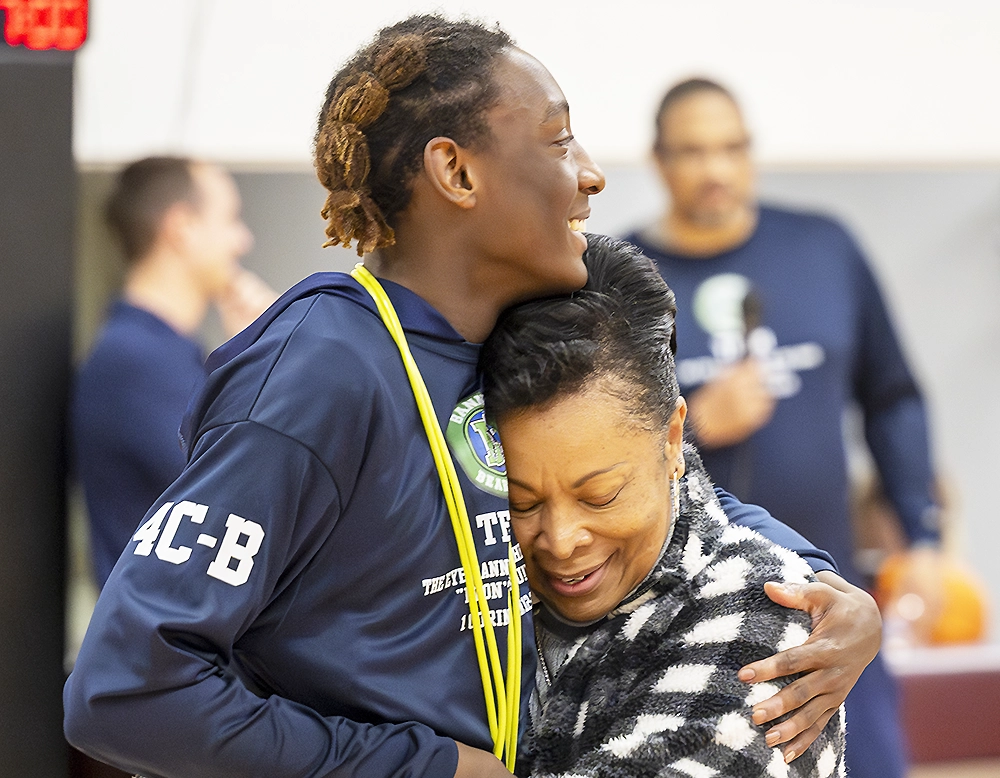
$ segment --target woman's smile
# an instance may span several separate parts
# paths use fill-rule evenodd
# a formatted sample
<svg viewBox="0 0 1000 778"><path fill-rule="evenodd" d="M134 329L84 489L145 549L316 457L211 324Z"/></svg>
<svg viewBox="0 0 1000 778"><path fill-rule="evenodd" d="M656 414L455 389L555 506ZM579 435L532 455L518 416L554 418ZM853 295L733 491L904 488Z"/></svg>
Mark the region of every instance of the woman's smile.
<svg viewBox="0 0 1000 778"><path fill-rule="evenodd" d="M548 578L549 586L563 596L570 597L582 597L590 594L602 584L608 569L607 564L608 560L604 560L600 565L586 569L582 572L569 576L552 573L545 573Z"/></svg>

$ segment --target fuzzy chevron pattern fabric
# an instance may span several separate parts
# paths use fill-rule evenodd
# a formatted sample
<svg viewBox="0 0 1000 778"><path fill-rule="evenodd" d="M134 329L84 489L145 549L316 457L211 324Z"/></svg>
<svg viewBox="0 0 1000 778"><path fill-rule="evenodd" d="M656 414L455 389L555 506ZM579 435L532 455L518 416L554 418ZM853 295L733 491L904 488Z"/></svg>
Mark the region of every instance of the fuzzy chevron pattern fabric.
<svg viewBox="0 0 1000 778"><path fill-rule="evenodd" d="M751 706L794 678L752 685L737 680L737 671L745 664L807 640L810 620L807 614L775 605L763 592L764 581L805 582L813 577L805 561L748 529L728 525L694 449L686 451L687 475L681 482L681 510L664 553L640 589L629 601L576 639L567 658L542 688L518 773L543 778L727 778L844 778L844 709L839 710L807 752L786 766L780 749L767 747L763 734L772 725L758 726L751 721Z"/></svg>

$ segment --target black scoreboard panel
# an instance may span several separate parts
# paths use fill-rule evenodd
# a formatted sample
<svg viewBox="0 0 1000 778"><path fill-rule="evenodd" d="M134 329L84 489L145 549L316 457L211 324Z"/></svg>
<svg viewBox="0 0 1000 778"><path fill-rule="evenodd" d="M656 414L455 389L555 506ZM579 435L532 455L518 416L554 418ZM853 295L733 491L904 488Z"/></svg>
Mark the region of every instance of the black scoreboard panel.
<svg viewBox="0 0 1000 778"><path fill-rule="evenodd" d="M65 454L64 413L70 373L70 358L76 175L72 152L73 52L58 50L69 38L35 33L20 39L13 34L13 0L0 0L5 39L0 44L0 410L0 688L0 774L43 777L67 775L67 749L62 733L61 688L64 680L65 540ZM36 51L26 45L51 43ZM49 17L36 15L35 22L49 22ZM31 3L36 11L44 4Z"/></svg>

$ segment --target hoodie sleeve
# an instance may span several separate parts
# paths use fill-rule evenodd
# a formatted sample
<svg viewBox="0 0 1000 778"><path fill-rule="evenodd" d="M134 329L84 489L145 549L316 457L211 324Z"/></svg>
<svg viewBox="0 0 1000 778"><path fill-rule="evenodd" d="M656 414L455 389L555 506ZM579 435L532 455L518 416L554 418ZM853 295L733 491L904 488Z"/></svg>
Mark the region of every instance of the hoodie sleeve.
<svg viewBox="0 0 1000 778"><path fill-rule="evenodd" d="M760 506L743 503L722 488L715 486L715 492L730 523L747 527L756 531L776 544L793 551L805 559L814 572L829 571L838 572L836 561L829 553L816 547L800 534L771 516L769 512Z"/></svg>
<svg viewBox="0 0 1000 778"><path fill-rule="evenodd" d="M254 686L253 679L234 670L241 638L252 630L261 613L289 586L337 521L341 505L336 483L321 462L304 445L254 421L243 421L205 433L183 474L152 507L104 587L74 669L64 688L65 730L68 742L99 759L146 776L373 776L451 776L457 765L457 745L420 723L369 724L314 709Z"/></svg>

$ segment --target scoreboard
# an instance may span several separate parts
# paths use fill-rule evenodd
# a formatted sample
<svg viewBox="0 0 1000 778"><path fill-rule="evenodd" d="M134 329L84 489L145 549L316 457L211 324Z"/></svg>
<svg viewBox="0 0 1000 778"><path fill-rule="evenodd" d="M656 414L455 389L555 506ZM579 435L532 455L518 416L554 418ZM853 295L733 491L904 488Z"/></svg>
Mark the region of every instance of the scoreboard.
<svg viewBox="0 0 1000 778"><path fill-rule="evenodd" d="M62 730L61 690L64 682L66 490L64 410L69 391L74 300L74 238L77 174L72 152L73 71L76 52L88 37L88 3L83 0L0 0L0 333L0 521L0 549L18 549L0 562L0 773L5 776L80 776L69 769L67 745Z"/></svg>
<svg viewBox="0 0 1000 778"><path fill-rule="evenodd" d="M0 15L4 15L3 38L7 45L34 50L53 50L74 51L82 46L87 36L88 12L88 0L0 0Z"/></svg>

